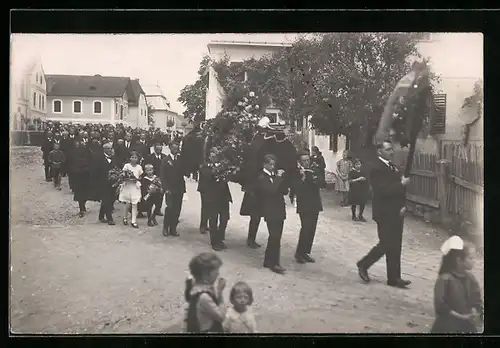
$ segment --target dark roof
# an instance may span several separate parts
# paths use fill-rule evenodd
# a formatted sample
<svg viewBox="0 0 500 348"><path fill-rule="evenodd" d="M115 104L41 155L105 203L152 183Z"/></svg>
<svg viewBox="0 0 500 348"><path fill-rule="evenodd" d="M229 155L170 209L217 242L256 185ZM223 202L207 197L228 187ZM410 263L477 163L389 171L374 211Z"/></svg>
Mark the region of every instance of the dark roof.
<svg viewBox="0 0 500 348"><path fill-rule="evenodd" d="M46 75L47 83L47 96L69 96L92 97L121 97L129 87L131 81L129 77L111 77L98 75L90 76L66 75Z"/></svg>
<svg viewBox="0 0 500 348"><path fill-rule="evenodd" d="M136 79L132 79L131 81L130 79L130 88L129 101L129 105L137 105L141 94L145 94L139 82L140 81Z"/></svg>

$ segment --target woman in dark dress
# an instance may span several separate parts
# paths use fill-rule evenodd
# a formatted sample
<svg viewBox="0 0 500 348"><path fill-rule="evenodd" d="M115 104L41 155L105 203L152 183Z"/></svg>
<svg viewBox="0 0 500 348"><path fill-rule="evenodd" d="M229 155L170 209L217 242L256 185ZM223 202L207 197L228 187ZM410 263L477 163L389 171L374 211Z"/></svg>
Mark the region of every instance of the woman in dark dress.
<svg viewBox="0 0 500 348"><path fill-rule="evenodd" d="M79 205L79 216L83 217L86 211L85 204L89 197L90 188L91 180L90 182L91 170L91 153L87 146L85 146L78 140L76 140L72 155L71 168L73 179L74 199Z"/></svg>
<svg viewBox="0 0 500 348"><path fill-rule="evenodd" d="M324 188L326 185L326 165L323 155L322 157L322 153L317 146L313 146L312 148L311 161L311 166L314 168L318 168L321 175L320 179L318 182L320 186L320 188Z"/></svg>
<svg viewBox="0 0 500 348"><path fill-rule="evenodd" d="M368 198L369 190L368 182L366 176L362 173L361 168L361 161L358 159L353 160L354 166L351 170L348 175L349 184L348 201L351 206L352 216L352 221L359 221L366 222L366 220L363 216L364 209ZM356 207L359 206L359 214L360 215L356 216Z"/></svg>

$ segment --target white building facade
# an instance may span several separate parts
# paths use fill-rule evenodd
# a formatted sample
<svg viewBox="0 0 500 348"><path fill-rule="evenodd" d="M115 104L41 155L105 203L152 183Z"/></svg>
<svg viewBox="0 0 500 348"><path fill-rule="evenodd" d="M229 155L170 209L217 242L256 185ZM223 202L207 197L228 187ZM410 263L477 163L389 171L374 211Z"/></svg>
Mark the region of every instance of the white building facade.
<svg viewBox="0 0 500 348"><path fill-rule="evenodd" d="M31 124L36 120L45 121L47 113L47 93L46 76L40 59L35 59L25 64L23 63L11 64L10 112L11 130L20 130L24 129L26 124L23 120L27 120Z"/></svg>

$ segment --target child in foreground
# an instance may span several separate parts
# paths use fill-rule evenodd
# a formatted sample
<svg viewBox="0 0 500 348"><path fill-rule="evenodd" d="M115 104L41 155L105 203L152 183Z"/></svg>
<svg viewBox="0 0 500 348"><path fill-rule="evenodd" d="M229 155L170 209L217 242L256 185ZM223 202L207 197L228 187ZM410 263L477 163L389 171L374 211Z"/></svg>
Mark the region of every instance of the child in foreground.
<svg viewBox="0 0 500 348"><path fill-rule="evenodd" d="M441 266L439 270L439 275L434 288L434 303L436 318L430 333L478 333L477 326L484 320L484 310L480 287L477 281L470 271L472 268L472 248L464 243L460 237L456 236L452 236L445 242L441 248L443 255Z"/></svg>
<svg viewBox="0 0 500 348"><path fill-rule="evenodd" d="M233 287L230 293L230 301L233 307L229 308L226 315L226 318L223 324L224 332L233 333L256 333L257 331L255 319L250 307L253 302L253 295L252 290L248 284L244 282L237 282Z"/></svg>
<svg viewBox="0 0 500 348"><path fill-rule="evenodd" d="M226 308L223 297L223 291L226 285L226 280L223 278L219 278L220 267L222 266L222 261L215 253L209 252L204 252L193 258L189 263L189 267L192 278L186 279L185 298L189 305L188 306L186 318L186 332L191 333L219 333L223 332L223 324L226 314ZM217 285L215 285L217 279Z"/></svg>

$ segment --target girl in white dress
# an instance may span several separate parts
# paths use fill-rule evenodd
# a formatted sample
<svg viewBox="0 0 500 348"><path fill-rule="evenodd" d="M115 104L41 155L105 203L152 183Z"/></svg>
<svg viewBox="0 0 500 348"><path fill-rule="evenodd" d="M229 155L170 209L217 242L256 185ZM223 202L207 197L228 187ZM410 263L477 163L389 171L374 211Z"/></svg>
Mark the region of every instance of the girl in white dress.
<svg viewBox="0 0 500 348"><path fill-rule="evenodd" d="M230 301L233 307L228 309L226 315L223 325L224 332L231 333L257 333L257 327L253 312L250 307L253 302L253 295L252 290L249 285L245 282L240 281L235 284L231 290L230 295Z"/></svg>
<svg viewBox="0 0 500 348"><path fill-rule="evenodd" d="M130 162L124 165L123 170L128 170L132 171L134 175L136 180L128 180L123 183L122 184L119 196L119 201L124 203L124 214L123 221L124 225L128 225L128 213L131 205L131 227L138 228L136 221L138 211L137 206L141 199L141 184L140 180L143 173L142 167L138 164L139 160L139 156L137 152L131 151Z"/></svg>

